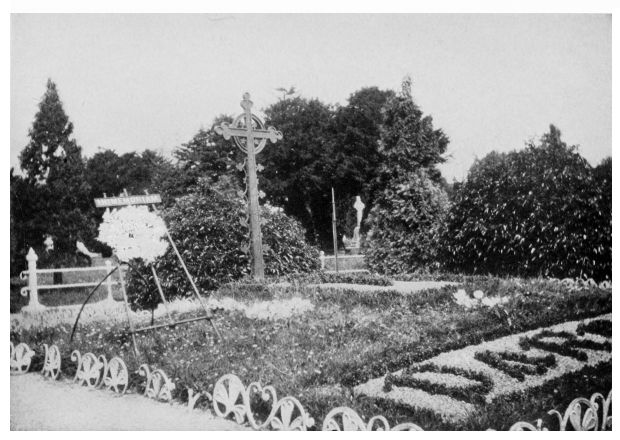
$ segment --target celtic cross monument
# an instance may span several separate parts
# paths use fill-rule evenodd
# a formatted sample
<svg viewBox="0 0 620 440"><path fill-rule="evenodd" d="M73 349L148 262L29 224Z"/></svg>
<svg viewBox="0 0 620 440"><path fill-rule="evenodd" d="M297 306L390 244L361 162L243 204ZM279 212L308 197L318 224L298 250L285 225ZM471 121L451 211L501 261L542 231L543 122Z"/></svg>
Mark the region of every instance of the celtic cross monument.
<svg viewBox="0 0 620 440"><path fill-rule="evenodd" d="M252 103L249 93L244 93L241 103L244 112L235 118L231 124L223 123L214 129L217 134L223 135L224 139L228 140L232 137L237 147L247 155L247 162L248 207L250 223L252 261L252 271L254 279L264 279L264 262L263 258L261 228L256 169L256 154L260 153L265 146L267 139L274 143L282 138L282 133L271 127L266 128L261 119L251 113Z"/></svg>

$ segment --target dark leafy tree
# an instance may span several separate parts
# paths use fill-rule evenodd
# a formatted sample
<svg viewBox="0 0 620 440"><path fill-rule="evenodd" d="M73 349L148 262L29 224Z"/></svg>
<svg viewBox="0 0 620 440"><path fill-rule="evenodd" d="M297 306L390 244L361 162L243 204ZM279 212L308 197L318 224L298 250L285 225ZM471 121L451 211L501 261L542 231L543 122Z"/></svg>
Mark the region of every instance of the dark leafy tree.
<svg viewBox="0 0 620 440"><path fill-rule="evenodd" d="M369 266L377 271L386 273L411 272L421 268L436 268L438 263L437 250L448 202L447 194L441 186L441 176L435 165L442 162L449 140L442 130L433 128L432 118L424 115L413 100L411 93L411 79L405 78L400 93L389 100L385 107L380 142L381 165L375 180L376 199L368 218L369 235L366 241L366 253Z"/></svg>
<svg viewBox="0 0 620 440"><path fill-rule="evenodd" d="M202 129L188 142L177 148L173 153L178 162L176 166L182 171L183 179L182 185L186 188L196 185L199 179L207 178L212 182L217 182L222 175L234 175L240 178L240 174L236 164L243 161L241 154L232 141L226 141L222 136L215 133L214 128L224 122L231 123L233 118L226 115L219 115L213 122L209 130Z"/></svg>
<svg viewBox="0 0 620 440"><path fill-rule="evenodd" d="M330 173L333 159L329 145L333 138L331 132L333 113L332 109L318 100L295 97L281 100L265 109L268 125L273 125L283 133L283 140L268 145L258 157L258 161L265 168L259 174L259 188L266 193L267 200L273 205L283 207L286 213L298 219L307 230L309 239L314 243L330 242L330 193L334 180Z"/></svg>
<svg viewBox="0 0 620 440"><path fill-rule="evenodd" d="M91 198L101 197L105 194L109 196L115 196L121 193L126 189L130 194L142 194L146 191L154 192L162 185L167 173L172 173L173 164L155 151L147 149L141 153L131 152L119 156L115 151L107 149L98 152L86 161L86 177L91 189Z"/></svg>
<svg viewBox="0 0 620 440"><path fill-rule="evenodd" d="M367 87L355 92L350 96L347 105L337 108L333 121L333 140L329 145L331 150L330 159L325 168L329 170L325 178L332 179L337 197L336 202L338 218L338 229L341 234L351 235L356 222L356 214L352 206L356 196L360 195L366 206L364 218L372 207L375 197L371 182L376 178L382 159L379 149L380 129L383 119L383 108L388 101L394 98L394 92L373 87ZM363 233L366 228L362 227Z"/></svg>
<svg viewBox="0 0 620 440"><path fill-rule="evenodd" d="M560 131L551 124L549 132L542 136L539 144L530 143L524 150L507 153L492 153L475 163L469 171L467 179L458 190L449 218L442 248L446 250L445 260L449 269L477 273L490 273L502 275L568 277L592 277L597 280L611 278L611 211L609 202L611 175L605 168L611 169L611 163L601 165L599 182L595 172L574 146L570 147L562 141Z"/></svg>
<svg viewBox="0 0 620 440"><path fill-rule="evenodd" d="M20 271L25 269L26 262L25 257L29 247L42 246L44 235L47 231L47 218L39 214L46 209L46 201L42 196L39 186L29 182L27 178L15 174L11 167L10 178L10 217L11 235L10 248L11 276L17 276Z"/></svg>
<svg viewBox="0 0 620 440"><path fill-rule="evenodd" d="M422 111L414 101L411 92L412 83L410 78L406 77L403 81L401 92L395 96L386 104L381 132L380 150L382 157L382 165L378 180L379 188L385 188L389 180L406 175L421 168L425 168L431 178L437 183L441 183L441 175L435 165L445 162L444 154L450 141L441 129L434 129L431 115L424 116Z"/></svg>

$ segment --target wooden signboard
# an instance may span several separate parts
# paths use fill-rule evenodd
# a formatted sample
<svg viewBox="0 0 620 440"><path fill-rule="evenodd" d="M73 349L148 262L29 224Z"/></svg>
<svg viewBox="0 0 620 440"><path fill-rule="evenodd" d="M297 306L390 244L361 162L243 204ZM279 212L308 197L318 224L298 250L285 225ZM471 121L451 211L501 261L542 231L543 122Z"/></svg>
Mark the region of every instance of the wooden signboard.
<svg viewBox="0 0 620 440"><path fill-rule="evenodd" d="M147 195L125 196L114 197L98 198L95 199L95 206L99 208L104 208L124 206L135 205L140 205L157 204L161 203L161 198L159 194L149 194Z"/></svg>

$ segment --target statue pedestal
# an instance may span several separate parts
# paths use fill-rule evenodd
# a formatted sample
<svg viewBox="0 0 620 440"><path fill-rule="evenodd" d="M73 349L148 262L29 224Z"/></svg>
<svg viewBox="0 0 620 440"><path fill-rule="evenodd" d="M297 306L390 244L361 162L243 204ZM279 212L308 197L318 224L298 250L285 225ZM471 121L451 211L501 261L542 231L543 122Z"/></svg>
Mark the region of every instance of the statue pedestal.
<svg viewBox="0 0 620 440"><path fill-rule="evenodd" d="M109 258L104 258L99 254L97 255L89 257L91 258L91 267L96 267L105 266L105 261L111 259Z"/></svg>
<svg viewBox="0 0 620 440"><path fill-rule="evenodd" d="M361 247L361 242L359 230L360 230L359 226L354 228L353 238L349 239L345 236L343 236L343 243L347 254L352 255L358 255Z"/></svg>
<svg viewBox="0 0 620 440"><path fill-rule="evenodd" d="M338 256L338 266L339 272L356 272L367 271L365 264L364 255L358 254L339 255ZM331 273L336 270L336 258L332 255L325 255L324 252L321 256L321 269Z"/></svg>
<svg viewBox="0 0 620 440"><path fill-rule="evenodd" d="M346 249L348 255L359 255L360 253L360 246L358 245L359 246L351 247Z"/></svg>

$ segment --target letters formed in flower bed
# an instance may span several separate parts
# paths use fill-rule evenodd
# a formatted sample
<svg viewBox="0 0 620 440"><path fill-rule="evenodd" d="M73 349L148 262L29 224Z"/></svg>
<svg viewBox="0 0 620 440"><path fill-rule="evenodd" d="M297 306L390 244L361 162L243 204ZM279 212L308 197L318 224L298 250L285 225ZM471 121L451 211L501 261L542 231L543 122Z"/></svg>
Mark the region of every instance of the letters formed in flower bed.
<svg viewBox="0 0 620 440"><path fill-rule="evenodd" d="M367 382L355 388L355 394L392 400L407 406L432 410L446 420L464 421L474 413L477 405L490 402L496 397L538 386L549 380L583 368L587 365L596 365L601 362L611 361L611 341L599 334L586 333L582 336L577 336L578 320L546 328L517 334L458 350L441 354L427 361ZM593 328L590 324L592 318L579 328ZM610 314L596 319L600 321L609 321Z"/></svg>

